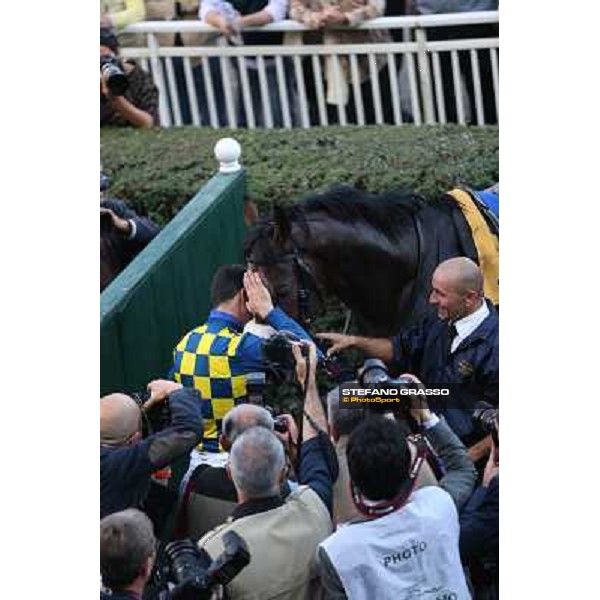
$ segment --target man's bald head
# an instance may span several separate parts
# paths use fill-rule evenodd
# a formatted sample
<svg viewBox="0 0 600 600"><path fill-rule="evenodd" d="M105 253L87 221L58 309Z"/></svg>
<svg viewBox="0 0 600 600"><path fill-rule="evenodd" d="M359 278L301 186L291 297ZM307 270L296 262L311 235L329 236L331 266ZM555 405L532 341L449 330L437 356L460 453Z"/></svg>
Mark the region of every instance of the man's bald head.
<svg viewBox="0 0 600 600"><path fill-rule="evenodd" d="M114 393L100 398L100 440L102 445L119 445L125 442L140 430L140 418L141 414L138 406L132 398L122 393Z"/></svg>
<svg viewBox="0 0 600 600"><path fill-rule="evenodd" d="M270 413L263 407L252 404L245 403L237 406L230 410L225 416L223 420L222 427L223 434L221 440L221 444L227 451L239 435L251 427L259 426L273 431L274 425L273 419Z"/></svg>
<svg viewBox="0 0 600 600"><path fill-rule="evenodd" d="M444 277L450 283L455 286L455 290L459 293L463 294L470 291L477 292L481 297L483 294L483 276L481 270L477 264L467 257L455 257L440 263L436 269L436 273Z"/></svg>
<svg viewBox="0 0 600 600"><path fill-rule="evenodd" d="M440 263L433 273L432 282L432 292L430 298L430 303L436 306L439 319L454 321L469 315L480 307L483 300L483 275L477 264L467 257L455 257Z"/></svg>

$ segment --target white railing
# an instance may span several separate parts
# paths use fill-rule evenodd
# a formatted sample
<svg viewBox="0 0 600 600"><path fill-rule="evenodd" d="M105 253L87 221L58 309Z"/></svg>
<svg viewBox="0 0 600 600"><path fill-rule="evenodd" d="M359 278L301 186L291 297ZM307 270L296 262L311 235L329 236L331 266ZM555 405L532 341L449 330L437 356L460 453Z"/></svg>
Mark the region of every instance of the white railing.
<svg viewBox="0 0 600 600"><path fill-rule="evenodd" d="M499 41L497 37L439 40L428 39L428 29L465 26L498 24L499 12L493 11L437 15L376 18L354 29L402 31L401 41L388 43L308 45L298 43L262 46L232 46L219 36L214 46L159 46L157 34L192 33L217 33L214 28L199 21L151 21L127 26L126 33L146 34L147 46L121 48L122 56L138 59L143 68L150 71L159 90L160 124L165 127L189 123L215 127L308 127L327 124L412 123L419 125L452 122L482 125L498 122L498 57ZM243 31L282 32L297 39L310 28L289 20ZM327 103L327 86L348 91L347 102Z"/></svg>

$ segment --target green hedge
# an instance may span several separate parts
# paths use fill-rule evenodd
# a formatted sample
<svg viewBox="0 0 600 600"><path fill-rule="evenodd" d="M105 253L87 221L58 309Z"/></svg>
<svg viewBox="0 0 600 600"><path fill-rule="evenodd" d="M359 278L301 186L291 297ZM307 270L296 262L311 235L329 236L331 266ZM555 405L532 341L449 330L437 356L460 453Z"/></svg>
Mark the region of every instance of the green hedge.
<svg viewBox="0 0 600 600"><path fill-rule="evenodd" d="M113 180L111 193L130 202L135 209L162 224L168 222L218 168L212 149L219 138L232 136L242 144L241 164L248 170L249 191L263 213L274 200L284 203L296 201L306 194L339 183L348 183L374 192L403 187L414 189L427 197L437 196L458 182L480 188L498 180L498 127L429 126L373 127L333 127L304 130L216 130L194 127L144 131L128 129L103 129L101 135L101 156L104 170Z"/></svg>

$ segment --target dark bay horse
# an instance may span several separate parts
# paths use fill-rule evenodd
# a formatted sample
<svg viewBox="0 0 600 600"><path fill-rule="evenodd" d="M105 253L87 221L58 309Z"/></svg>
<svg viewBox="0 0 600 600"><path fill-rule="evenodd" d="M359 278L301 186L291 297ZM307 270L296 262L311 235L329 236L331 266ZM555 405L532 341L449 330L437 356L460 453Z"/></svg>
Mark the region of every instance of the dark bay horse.
<svg viewBox="0 0 600 600"><path fill-rule="evenodd" d="M361 332L370 335L384 336L393 334L402 326L423 315L428 308L431 276L436 266L442 261L455 256L467 256L478 262L478 254L467 222L456 202L446 194L431 203L412 192L392 192L376 195L345 186L338 186L327 191L311 195L294 205L284 208L275 206L271 217L258 222L250 232L245 243L245 258L249 266L260 269L269 283L278 303L288 314L306 321L313 313L318 299L333 295L351 309Z"/></svg>

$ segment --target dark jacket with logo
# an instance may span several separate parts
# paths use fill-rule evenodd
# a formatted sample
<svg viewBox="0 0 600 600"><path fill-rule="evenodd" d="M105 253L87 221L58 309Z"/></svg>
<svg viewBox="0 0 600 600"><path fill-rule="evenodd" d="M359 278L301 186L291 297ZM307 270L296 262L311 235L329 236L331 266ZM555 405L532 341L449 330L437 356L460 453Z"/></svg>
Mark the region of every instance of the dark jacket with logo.
<svg viewBox="0 0 600 600"><path fill-rule="evenodd" d="M133 445L115 446L100 446L100 502L101 518L113 513L130 507L139 508L146 495L150 481L150 477L153 472L166 466L178 458L189 453L202 437L203 426L199 393L195 390L184 388L169 394L171 413L171 426Z"/></svg>
<svg viewBox="0 0 600 600"><path fill-rule="evenodd" d="M487 302L490 313L477 329L461 342L453 353L448 352L447 323L439 319L436 315L426 318L422 323L399 334L393 338L394 358L394 366L401 372L414 373L427 386L433 387L450 385L451 396L428 396L427 400L431 408L443 415L456 434L468 444L473 440L468 439L475 433L471 414L476 401L485 401L495 406L498 404L499 360L499 324L498 313L492 304Z"/></svg>

